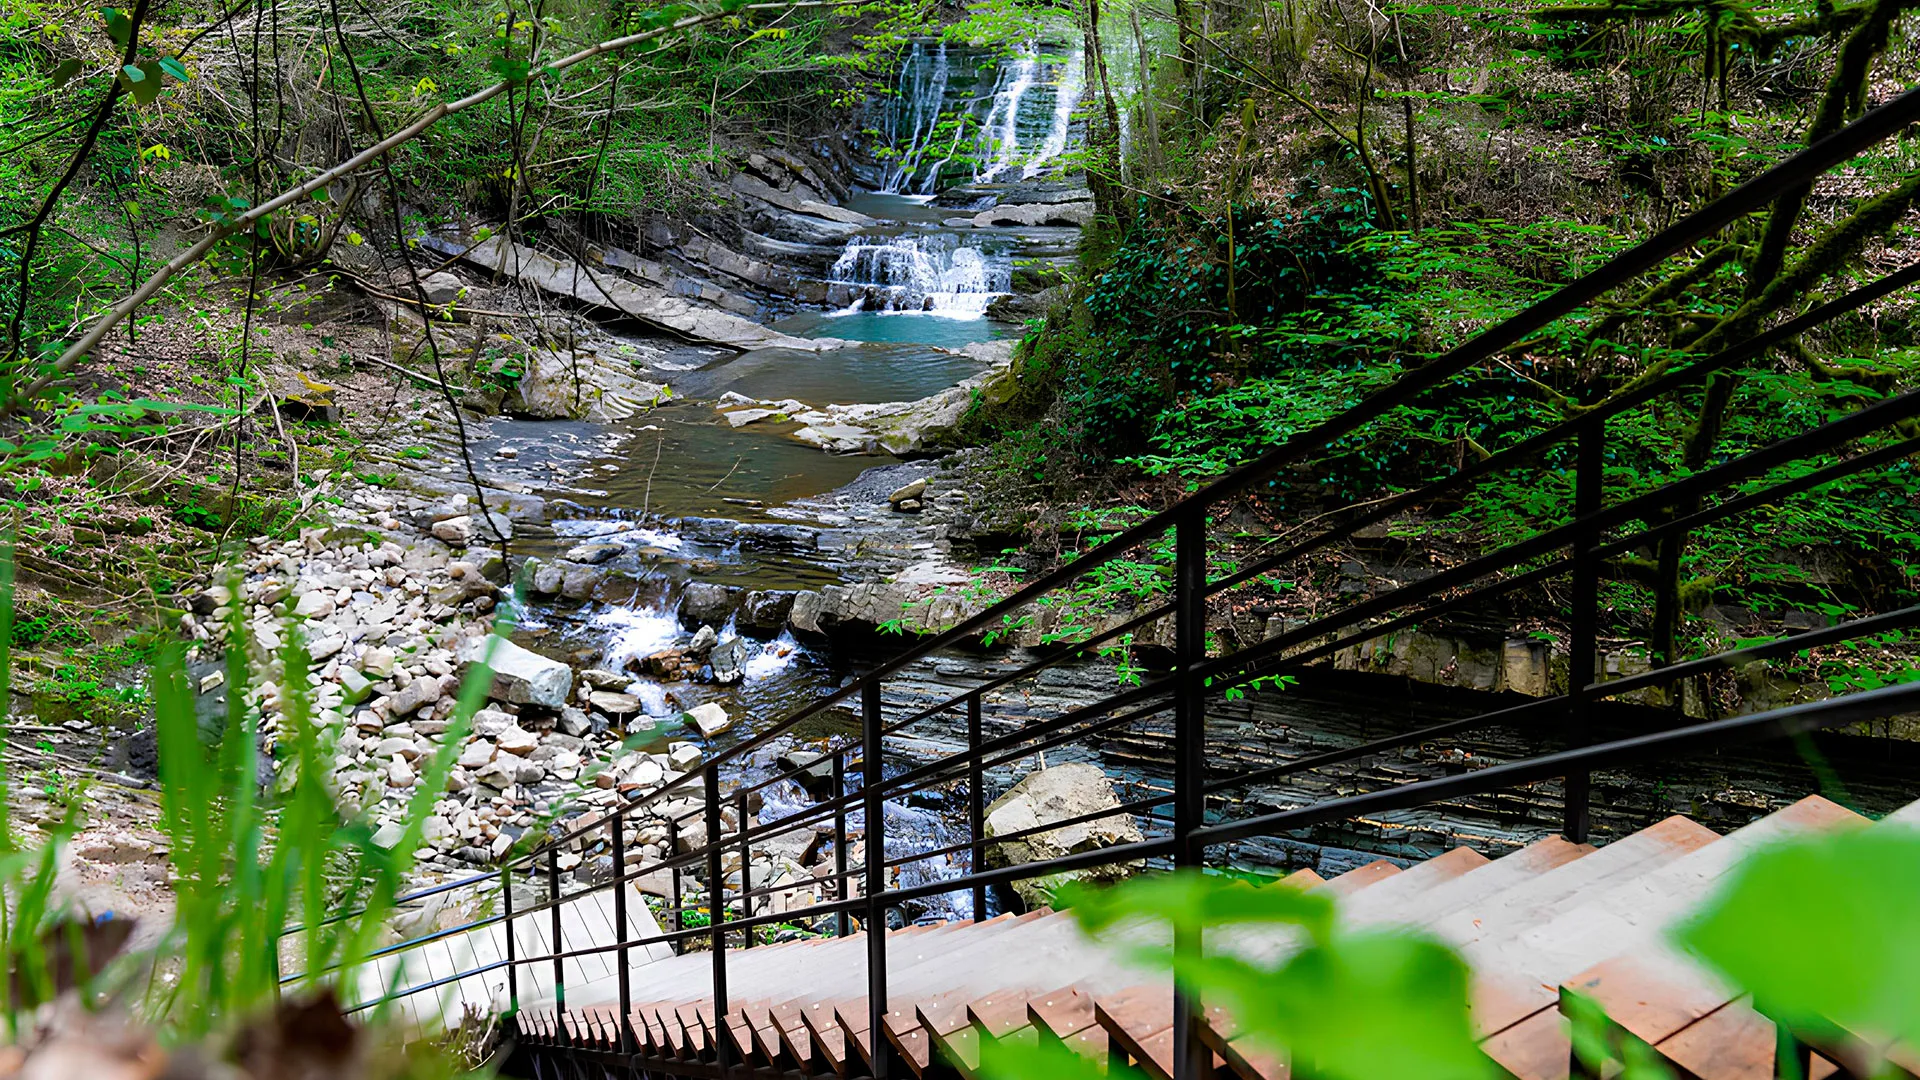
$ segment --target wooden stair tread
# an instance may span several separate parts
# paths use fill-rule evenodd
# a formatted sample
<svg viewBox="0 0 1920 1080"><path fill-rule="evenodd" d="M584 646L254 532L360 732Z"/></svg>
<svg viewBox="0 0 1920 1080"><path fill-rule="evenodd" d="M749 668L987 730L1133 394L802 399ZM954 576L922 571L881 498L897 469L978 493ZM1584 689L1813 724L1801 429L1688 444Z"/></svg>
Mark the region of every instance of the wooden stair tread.
<svg viewBox="0 0 1920 1080"><path fill-rule="evenodd" d="M1358 891L1402 872L1398 865L1388 860L1377 860L1338 875L1320 886L1333 895L1341 897L1349 896Z"/></svg>
<svg viewBox="0 0 1920 1080"><path fill-rule="evenodd" d="M1559 984L1596 963L1650 941L1697 902L1755 846L1783 836L1804 834L1863 819L1819 796L1811 796L1644 874L1639 874L1519 932L1480 938L1463 950L1474 973L1474 1021L1482 1035L1497 1032L1555 1003Z"/></svg>

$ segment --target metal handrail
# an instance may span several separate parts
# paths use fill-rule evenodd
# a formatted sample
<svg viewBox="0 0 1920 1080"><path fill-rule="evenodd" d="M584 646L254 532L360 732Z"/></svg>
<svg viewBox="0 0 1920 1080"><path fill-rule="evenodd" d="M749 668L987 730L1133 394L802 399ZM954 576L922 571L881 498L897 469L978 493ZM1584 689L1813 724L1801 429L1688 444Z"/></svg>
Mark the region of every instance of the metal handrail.
<svg viewBox="0 0 1920 1080"><path fill-rule="evenodd" d="M1753 357L1920 281L1920 264L1911 265L1567 418L1494 455L1369 507L1347 511L1336 524L1208 582L1204 534L1209 509L1622 286L1682 248L1724 227L1920 119L1920 90L1903 94L1608 261L1596 270L1402 376L1356 405L1277 446L1173 506L1095 543L1088 551L816 699L652 792L622 800L597 821L567 828L488 873L410 893L403 902L537 869L545 857L550 900L382 949L378 957L481 927L547 912L558 923L559 906L664 869L673 873L677 912L681 869L706 864L711 922L633 941L623 918L618 941L524 958L509 959L381 999L389 1000L506 967L552 963L559 1008L565 1010L563 959L612 952L624 959L632 947L707 938L712 946L714 1008L726 1012L726 935L806 917L862 915L868 934L868 1005L876 1026L886 999L885 906L971 888L978 904L988 887L1067 870L1148 858L1196 867L1206 848L1256 836L1566 777L1565 831L1585 840L1587 775L1594 770L1694 749L1775 738L1905 711L1920 695L1917 683L1585 746L1589 709L1601 699L1871 633L1920 624L1920 605L1610 681L1597 677L1593 601L1600 560L1920 452L1920 437L1861 449L1842 460L1699 509L1698 500L1810 455L1829 452L1920 414L1920 391L1906 393L1610 505L1602 505L1599 458L1608 419ZM1574 663L1562 694L1213 780L1206 769L1204 699L1281 670L1297 668L1405 625L1571 572L1575 584ZM1580 450L1571 519L1421 580L1357 602L1229 654L1209 658L1204 645L1207 600L1473 479L1534 460L1542 450L1573 440ZM1172 804L1172 834L991 872L980 866L984 770L1172 708L1175 717L1173 792L1081 816L1080 822ZM964 642L1170 528L1175 532L1174 597L1088 638L993 676L964 692L886 724L880 690L885 680L935 652ZM1570 750L1232 821L1205 820L1210 795L1480 727L1527 725L1552 714L1569 717ZM719 829L720 771L824 710L858 699L862 722L860 740L831 749L835 795L773 822L751 823L744 811L732 836ZM1173 671L988 740L981 734L981 702L996 691L1171 615L1176 629ZM888 858L880 800L965 771L972 835L967 842ZM838 869L831 877L754 888L743 849L742 888L730 892L720 876L721 852L830 819L835 822ZM620 832L627 817L676 794L693 794L704 809L708 834L694 850L629 869ZM968 748L885 777L880 768L885 736L957 707L968 710ZM605 825L611 831L616 870L607 879L563 897L554 859L560 848ZM886 888L885 870L967 850L976 858L966 875L910 887ZM864 876L866 894L755 916L751 900L831 879L842 893ZM1195 1076L1193 1030L1184 1001L1176 1004L1175 1078ZM859 805L867 816L864 865L847 867L847 812ZM735 799L813 768L810 764L736 787ZM857 750L862 783L850 791L842 780ZM876 1076L887 1077L887 1054L875 1053ZM621 1016L630 1014L625 978L620 980ZM1609 540L1605 534L1637 522L1639 530ZM728 1068L728 1049L721 1039L716 1066ZM740 918L725 917L732 900L742 900ZM1054 822L1003 839L1061 828Z"/></svg>

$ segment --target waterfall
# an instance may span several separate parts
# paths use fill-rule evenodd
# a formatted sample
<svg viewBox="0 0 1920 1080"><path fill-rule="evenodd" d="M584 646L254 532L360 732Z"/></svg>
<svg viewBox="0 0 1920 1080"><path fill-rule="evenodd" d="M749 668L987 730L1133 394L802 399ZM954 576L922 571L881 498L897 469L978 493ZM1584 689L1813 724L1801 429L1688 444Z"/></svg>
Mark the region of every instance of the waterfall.
<svg viewBox="0 0 1920 1080"><path fill-rule="evenodd" d="M997 88L992 107L982 128L982 158L990 151L992 155L988 166L977 174L976 180L991 181L1000 173L1014 164L1019 155L1019 112L1022 101L1037 79L1040 66L1036 51L1032 46L1024 46L1001 86Z"/></svg>
<svg viewBox="0 0 1920 1080"><path fill-rule="evenodd" d="M897 94L886 111L888 142L899 154L886 172L881 190L888 193L898 193L909 188L938 126L951 74L951 67L946 42L938 42L930 58L924 44L915 42L902 68ZM931 174L924 183L929 187L935 177Z"/></svg>
<svg viewBox="0 0 1920 1080"><path fill-rule="evenodd" d="M887 239L854 238L832 266L831 279L854 287L856 299L850 310L921 311L961 318L981 317L992 300L1010 289L1011 267L947 233L916 237L906 236Z"/></svg>
<svg viewBox="0 0 1920 1080"><path fill-rule="evenodd" d="M1059 157L1066 150L1071 132L1072 115L1082 96L1084 88L1084 55L1076 49L1063 66L1054 90L1054 108L1051 128L1040 149L1029 159L1022 172L1023 179L1031 179L1041 172L1045 164Z"/></svg>

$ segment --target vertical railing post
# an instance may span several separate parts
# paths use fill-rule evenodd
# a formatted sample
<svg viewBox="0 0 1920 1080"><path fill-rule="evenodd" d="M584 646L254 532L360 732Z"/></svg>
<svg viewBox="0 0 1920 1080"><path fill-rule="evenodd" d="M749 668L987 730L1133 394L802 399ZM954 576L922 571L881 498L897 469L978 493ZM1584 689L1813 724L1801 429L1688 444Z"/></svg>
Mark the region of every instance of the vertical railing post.
<svg viewBox="0 0 1920 1080"><path fill-rule="evenodd" d="M725 887L722 866L722 820L718 769L711 762L705 766L705 808L709 922L712 971L712 993L716 1036L713 1041L717 1064L722 1070L730 1066L730 1043L724 1034L728 1012L725 929Z"/></svg>
<svg viewBox="0 0 1920 1080"><path fill-rule="evenodd" d="M678 861L679 854L678 849L680 828L678 819L669 817L668 822L669 828L667 858L671 864L670 875L670 886L673 929L676 933L684 928L685 923L681 885L681 871ZM679 954L685 952L685 940L676 936L673 946L674 953Z"/></svg>
<svg viewBox="0 0 1920 1080"><path fill-rule="evenodd" d="M846 764L845 747L834 751L832 766L833 797L835 802L834 822L835 874L837 898L844 902L851 897L851 880L849 876L848 837L848 817L845 797L847 793L845 771ZM835 914L836 936L844 938L850 934L851 910L843 905Z"/></svg>
<svg viewBox="0 0 1920 1080"><path fill-rule="evenodd" d="M982 701L979 692L967 697L969 822L972 845L970 856L970 872L976 875L984 871L986 844L984 833L984 775L981 749L982 737ZM987 887L977 882L972 888L972 917L976 922L985 919Z"/></svg>
<svg viewBox="0 0 1920 1080"><path fill-rule="evenodd" d="M558 846L548 849L547 870L549 887L551 943L556 1015L563 1015L565 1011L564 962L560 954L564 951L560 886L560 873L558 865Z"/></svg>
<svg viewBox="0 0 1920 1080"><path fill-rule="evenodd" d="M742 790L736 797L736 810L741 862L741 875L740 894L742 898L742 919L750 919L753 913L752 884L750 869L751 854L748 821L748 794ZM743 932L743 948L751 948L755 944L753 926L747 926Z"/></svg>
<svg viewBox="0 0 1920 1080"><path fill-rule="evenodd" d="M510 864L501 866L502 893L506 940L505 951L508 993L508 1014L518 1014L518 1002L516 947L514 924L512 888L512 869Z"/></svg>
<svg viewBox="0 0 1920 1080"><path fill-rule="evenodd" d="M1590 742L1593 699L1585 688L1597 678L1597 622L1599 606L1599 563L1592 553L1600 538L1594 529L1578 528L1574 538L1568 697L1569 712L1567 738L1569 746L1582 746ZM1603 500L1605 425L1603 420L1582 429L1577 437L1574 512L1577 519L1601 510ZM1590 832L1590 773L1583 771L1567 775L1564 785L1563 836L1572 843L1586 843Z"/></svg>
<svg viewBox="0 0 1920 1080"><path fill-rule="evenodd" d="M1206 739L1203 679L1198 672L1206 657L1206 506L1193 502L1175 523L1175 648L1176 682L1174 698L1175 754L1173 783L1174 807L1175 863L1177 868L1196 872L1204 865L1204 851L1189 838L1203 824ZM1200 1005L1176 985L1174 1004L1173 1080L1197 1080L1210 1074L1210 1052L1196 1035ZM1177 956L1197 956L1203 948L1197 930L1176 930L1174 948Z"/></svg>
<svg viewBox="0 0 1920 1080"><path fill-rule="evenodd" d="M618 1044L620 1053L631 1054L636 1048L631 1029L631 994L630 977L631 957L626 946L631 934L627 908L626 864L624 834L624 806L616 808L610 818L610 827L613 862L614 916L617 943L621 947L616 950L618 1003Z"/></svg>
<svg viewBox="0 0 1920 1080"><path fill-rule="evenodd" d="M883 1034L887 1008L887 933L884 892L884 809L882 797L882 703L880 683L876 680L866 682L862 693L864 840L868 977L868 1018L874 1080L889 1080L889 1043Z"/></svg>

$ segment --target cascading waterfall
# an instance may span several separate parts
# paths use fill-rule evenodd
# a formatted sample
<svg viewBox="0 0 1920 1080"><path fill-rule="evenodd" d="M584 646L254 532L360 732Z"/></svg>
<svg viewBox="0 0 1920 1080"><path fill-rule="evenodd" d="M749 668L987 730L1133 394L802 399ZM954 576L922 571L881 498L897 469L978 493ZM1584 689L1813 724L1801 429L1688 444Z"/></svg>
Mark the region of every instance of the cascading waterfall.
<svg viewBox="0 0 1920 1080"><path fill-rule="evenodd" d="M850 242L831 268L832 280L855 287L856 302L847 310L920 311L960 318L981 317L992 300L1010 289L1011 267L951 235L937 234L879 239L857 238Z"/></svg>
<svg viewBox="0 0 1920 1080"><path fill-rule="evenodd" d="M887 136L890 144L897 148L907 143L885 175L881 190L888 193L899 193L911 187L938 126L951 74L947 43L938 42L930 56L924 44L915 42L902 68L896 99L887 111ZM937 165L921 184L929 188L939 172Z"/></svg>
<svg viewBox="0 0 1920 1080"><path fill-rule="evenodd" d="M1028 44L1004 75L1002 85L996 89L992 107L982 128L981 158L989 160L989 164L977 173L976 180L991 181L999 174L1016 163L1020 153L1019 136L1019 112L1023 100L1038 78L1040 65L1036 50Z"/></svg>
<svg viewBox="0 0 1920 1080"><path fill-rule="evenodd" d="M1065 152L1070 138L1073 113L1082 97L1084 89L1084 56L1080 50L1075 50L1064 65L1054 92L1054 107L1051 128L1040 149L1029 159L1022 172L1023 179L1030 179L1042 172L1045 166Z"/></svg>

